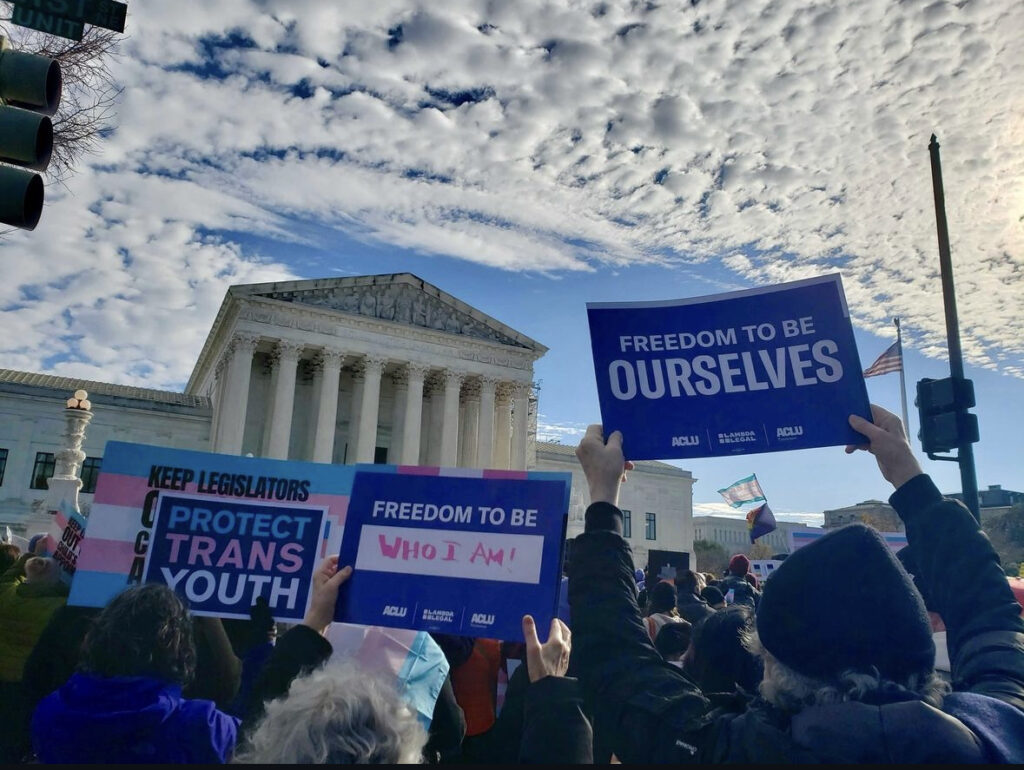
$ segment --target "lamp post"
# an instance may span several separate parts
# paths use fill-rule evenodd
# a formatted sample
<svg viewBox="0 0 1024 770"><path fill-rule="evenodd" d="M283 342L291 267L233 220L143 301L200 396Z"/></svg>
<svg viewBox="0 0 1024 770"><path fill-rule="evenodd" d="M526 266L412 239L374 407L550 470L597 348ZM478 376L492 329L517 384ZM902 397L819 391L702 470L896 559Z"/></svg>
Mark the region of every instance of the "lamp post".
<svg viewBox="0 0 1024 770"><path fill-rule="evenodd" d="M59 510L61 501L66 500L70 503L73 510L80 512L78 501L78 494L83 482L79 477L80 466L87 456L81 448L85 438L86 429L93 416L88 394L85 390L77 390L72 397L67 400L64 412L65 424L62 446L55 454L55 470L53 475L48 481L48 493L45 509L50 514Z"/></svg>

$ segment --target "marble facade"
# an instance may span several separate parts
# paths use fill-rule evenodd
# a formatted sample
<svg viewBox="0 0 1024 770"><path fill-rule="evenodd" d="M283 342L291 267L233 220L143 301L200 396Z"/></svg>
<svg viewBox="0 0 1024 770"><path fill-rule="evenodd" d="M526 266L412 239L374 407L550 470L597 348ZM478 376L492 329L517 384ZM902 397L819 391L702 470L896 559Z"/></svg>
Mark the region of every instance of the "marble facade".
<svg viewBox="0 0 1024 770"><path fill-rule="evenodd" d="M218 452L337 463L368 462L518 469L527 468L531 430L530 409L533 363L547 351L545 347L410 274L385 275L240 286L230 288L185 391L210 398L213 413L209 448Z"/></svg>

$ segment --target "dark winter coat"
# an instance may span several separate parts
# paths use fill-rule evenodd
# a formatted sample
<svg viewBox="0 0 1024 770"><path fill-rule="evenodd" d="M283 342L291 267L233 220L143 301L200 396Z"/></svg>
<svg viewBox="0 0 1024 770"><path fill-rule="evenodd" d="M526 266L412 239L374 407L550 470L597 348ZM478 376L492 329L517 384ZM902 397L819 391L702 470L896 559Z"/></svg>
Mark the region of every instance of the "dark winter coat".
<svg viewBox="0 0 1024 770"><path fill-rule="evenodd" d="M946 697L940 711L918 700L890 700L883 703L850 702L809 708L790 716L757 699L744 708L716 709L687 677L660 658L646 634L634 596L631 552L621 533L621 513L606 502L591 505L586 514L586 531L576 538L570 575L570 599L573 616L573 664L594 714L594 734L624 763L693 762L851 762L1024 762L1024 623L993 549L967 510L958 502L944 499L926 475L920 475L901 487L889 500L905 522L909 546L913 548L928 601L946 620L955 693ZM970 580L950 580L949 575L970 576Z"/></svg>
<svg viewBox="0 0 1024 770"><path fill-rule="evenodd" d="M677 606L677 610L682 618L692 624L695 625L716 611L701 597L687 591L681 590L678 595Z"/></svg>

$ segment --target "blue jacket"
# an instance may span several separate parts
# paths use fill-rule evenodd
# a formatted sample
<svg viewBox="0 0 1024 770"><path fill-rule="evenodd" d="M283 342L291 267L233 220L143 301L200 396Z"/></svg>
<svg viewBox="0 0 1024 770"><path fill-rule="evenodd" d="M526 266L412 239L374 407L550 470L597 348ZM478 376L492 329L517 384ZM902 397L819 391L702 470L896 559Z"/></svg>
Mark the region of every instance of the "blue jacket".
<svg viewBox="0 0 1024 770"><path fill-rule="evenodd" d="M33 747L40 762L69 764L92 763L223 763L228 761L234 749L239 720L217 709L212 701L182 698L180 686L148 677L105 677L76 673L59 689L42 700L36 710L32 722Z"/></svg>

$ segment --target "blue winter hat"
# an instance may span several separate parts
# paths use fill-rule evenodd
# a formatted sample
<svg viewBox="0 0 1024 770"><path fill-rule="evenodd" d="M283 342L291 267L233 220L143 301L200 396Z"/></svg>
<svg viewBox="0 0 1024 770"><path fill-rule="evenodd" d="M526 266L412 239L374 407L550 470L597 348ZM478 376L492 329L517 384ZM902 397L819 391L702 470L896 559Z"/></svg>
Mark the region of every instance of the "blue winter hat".
<svg viewBox="0 0 1024 770"><path fill-rule="evenodd" d="M47 533L37 533L30 538L28 542L28 553L34 553L37 543L42 539L47 537Z"/></svg>

